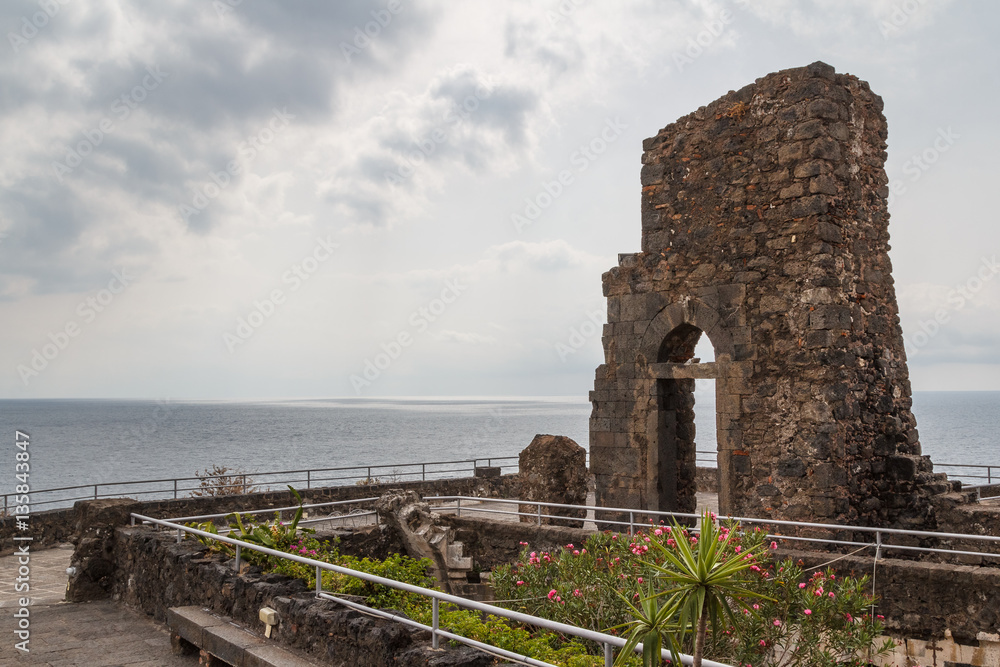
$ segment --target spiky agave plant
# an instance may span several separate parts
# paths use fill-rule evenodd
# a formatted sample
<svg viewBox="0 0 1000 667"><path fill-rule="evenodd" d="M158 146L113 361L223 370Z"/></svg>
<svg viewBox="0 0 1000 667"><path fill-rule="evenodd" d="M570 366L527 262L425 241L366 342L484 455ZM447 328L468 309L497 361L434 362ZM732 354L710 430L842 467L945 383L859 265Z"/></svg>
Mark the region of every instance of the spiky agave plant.
<svg viewBox="0 0 1000 667"><path fill-rule="evenodd" d="M651 542L664 558L663 564L649 562L645 563L657 572L657 578L666 581L666 587L658 594L667 598L662 607L676 610L678 626L685 629L692 626L696 627L692 663L693 667L701 667L709 621L714 631L719 627L719 617L729 620L734 627L739 627L729 602L750 598L771 599L742 586L741 574L754 565L760 546L738 553L728 547L736 531L721 528L707 511L701 515L696 548L685 536L684 530L675 519L671 531L674 535L675 548L668 548L655 540Z"/></svg>
<svg viewBox="0 0 1000 667"><path fill-rule="evenodd" d="M673 662L679 663L680 644L675 634L684 630L674 619L677 615L677 607L669 603L661 604L662 594L654 593L651 582L647 582L646 594L642 596L642 591L636 592L640 599L637 605L616 589L615 593L623 600L632 616L632 620L614 627L628 630L626 643L615 660L614 667L623 667L641 642L643 667L660 667L663 638L667 638Z"/></svg>

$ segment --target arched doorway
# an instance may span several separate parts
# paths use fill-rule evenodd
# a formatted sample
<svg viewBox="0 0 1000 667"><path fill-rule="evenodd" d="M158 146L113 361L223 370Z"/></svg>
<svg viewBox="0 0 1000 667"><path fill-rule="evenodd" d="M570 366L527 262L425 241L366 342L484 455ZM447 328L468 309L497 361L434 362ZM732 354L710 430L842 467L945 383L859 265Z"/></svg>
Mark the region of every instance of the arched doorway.
<svg viewBox="0 0 1000 667"><path fill-rule="evenodd" d="M652 448L657 454L656 477L657 506L663 511L694 512L697 506L695 480L696 476L695 379L686 377L661 377L656 380L656 422L655 441ZM658 364L688 366L693 359L696 346L702 334L701 329L686 323L678 326L666 335L660 347L656 360Z"/></svg>

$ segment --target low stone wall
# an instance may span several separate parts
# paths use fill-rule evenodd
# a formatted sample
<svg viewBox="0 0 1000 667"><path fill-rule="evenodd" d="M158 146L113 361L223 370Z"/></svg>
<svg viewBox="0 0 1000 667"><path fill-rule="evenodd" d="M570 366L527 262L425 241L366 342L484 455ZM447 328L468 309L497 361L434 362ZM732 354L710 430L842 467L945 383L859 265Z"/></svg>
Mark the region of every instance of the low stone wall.
<svg viewBox="0 0 1000 667"><path fill-rule="evenodd" d="M967 654L986 653L995 656L1000 630L1000 569L937 563L917 562L880 557L875 573L875 590L880 599L875 612L884 616L887 630L893 637L906 639L901 650L903 654L916 642L922 649L926 645L952 645L949 650ZM839 575L862 576L873 572L872 557L847 556L829 566ZM828 562L829 556L803 551L782 551L778 555L802 560L806 567L815 567ZM998 663L971 659L960 664L981 665L994 665Z"/></svg>
<svg viewBox="0 0 1000 667"><path fill-rule="evenodd" d="M146 526L118 528L115 537L116 565L111 589L114 598L164 622L168 607L197 605L230 618L248 628L262 631L257 612L266 605L278 611L279 622L272 634L273 640L283 645L298 648L331 664L355 667L448 667L453 666L486 667L494 662L493 657L469 648L431 649L430 634L395 622L373 618L345 608L331 601L317 600L303 581L273 574L259 574L254 567L239 575L219 557L210 555L200 543L189 540L177 544L171 535L156 532Z"/></svg>
<svg viewBox="0 0 1000 667"><path fill-rule="evenodd" d="M499 565L516 562L521 548L520 543L527 542L534 551L555 551L569 544L580 544L595 531L576 528L498 521L442 515L439 522L452 528L458 541L462 543L464 556L472 556L475 567L484 572L488 571Z"/></svg>
<svg viewBox="0 0 1000 667"><path fill-rule="evenodd" d="M697 492L715 493L719 493L719 473L718 468L698 467L696 470L696 477L695 479Z"/></svg>
<svg viewBox="0 0 1000 667"><path fill-rule="evenodd" d="M299 490L306 503L328 502L381 496L390 489L415 490L423 496L450 495L517 497L519 490L519 475L512 474L495 477L473 477L437 480L389 483L373 485L328 487ZM290 493L286 490L263 492L245 495L140 501L136 512L157 518L226 513L242 510L289 506L296 504ZM31 514L29 534L33 537L33 549L68 542L74 533L75 508L66 508ZM24 535L16 528L16 517L0 518L0 555L14 552L14 535Z"/></svg>

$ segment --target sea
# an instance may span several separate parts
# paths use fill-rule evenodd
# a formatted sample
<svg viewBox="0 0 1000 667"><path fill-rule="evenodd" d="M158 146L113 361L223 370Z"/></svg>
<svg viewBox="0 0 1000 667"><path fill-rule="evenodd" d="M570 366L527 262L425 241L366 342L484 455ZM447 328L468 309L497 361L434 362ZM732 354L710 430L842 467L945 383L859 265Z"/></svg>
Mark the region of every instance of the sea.
<svg viewBox="0 0 1000 667"><path fill-rule="evenodd" d="M248 473L360 466L345 473L344 479L366 478L405 479L412 474L468 468L472 465L419 467L411 464L480 460L478 465L516 466L516 455L539 433L566 435L587 448L590 405L585 397L472 398L440 397L436 398L345 398L245 401L99 400L0 400L0 432L5 442L0 448L0 494L11 494L22 481L15 478L15 429L29 435L30 471L29 486L33 494L44 489L144 480L190 477L218 465ZM1000 465L1000 449L996 435L1000 422L1000 392L915 392L913 406L924 452L938 464ZM704 464L715 449L714 393L701 386L696 392L697 443ZM977 471L939 468L956 476Z"/></svg>

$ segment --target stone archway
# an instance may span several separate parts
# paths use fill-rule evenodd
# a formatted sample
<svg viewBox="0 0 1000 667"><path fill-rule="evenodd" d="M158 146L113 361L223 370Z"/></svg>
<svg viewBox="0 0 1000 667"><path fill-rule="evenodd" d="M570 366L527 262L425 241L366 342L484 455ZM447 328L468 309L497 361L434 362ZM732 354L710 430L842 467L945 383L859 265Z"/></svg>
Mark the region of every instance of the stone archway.
<svg viewBox="0 0 1000 667"><path fill-rule="evenodd" d="M661 309L650 323L640 345L640 363L646 362L644 372L651 382L646 435L647 440L646 495L649 499L647 507L667 511L693 512L697 509L696 488L696 431L694 421L694 392L696 379L714 379L716 392L716 412L715 417L719 480L719 508L724 513L731 511L734 483L732 459L733 445L732 430L734 395L744 363L732 360L736 352L731 331L724 326L718 313L700 298L684 297L676 304ZM715 362L693 363L695 348L705 334L715 351ZM742 327L734 326L737 335L747 335ZM722 290L738 297L742 290Z"/></svg>
<svg viewBox="0 0 1000 667"><path fill-rule="evenodd" d="M809 66L771 74L678 120L642 144L642 252L619 255L619 264L602 276L609 317L604 333L605 363L597 369L592 400L590 447L600 506L645 509L691 509L687 421L689 385L696 378L716 379L720 508L724 513L780 519L895 525L934 529L938 496L957 489L920 454L888 251L887 178L884 169L886 128L881 99L863 82L819 62ZM715 350L715 363L687 364L699 331L708 337Z"/></svg>

